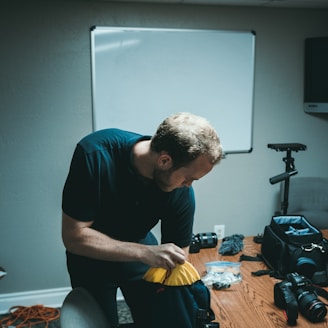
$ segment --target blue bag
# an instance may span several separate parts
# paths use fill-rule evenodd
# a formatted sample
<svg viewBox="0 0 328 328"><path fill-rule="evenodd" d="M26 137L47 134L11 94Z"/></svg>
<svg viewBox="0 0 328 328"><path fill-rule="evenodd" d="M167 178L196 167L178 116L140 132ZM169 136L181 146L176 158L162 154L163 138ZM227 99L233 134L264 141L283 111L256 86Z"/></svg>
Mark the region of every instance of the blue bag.
<svg viewBox="0 0 328 328"><path fill-rule="evenodd" d="M150 291L150 324L148 328L204 328L208 327L219 328L219 323L215 322L211 322L216 318L210 306L210 291L202 281L199 280L191 285L175 286L169 286L157 283L145 282L145 283Z"/></svg>

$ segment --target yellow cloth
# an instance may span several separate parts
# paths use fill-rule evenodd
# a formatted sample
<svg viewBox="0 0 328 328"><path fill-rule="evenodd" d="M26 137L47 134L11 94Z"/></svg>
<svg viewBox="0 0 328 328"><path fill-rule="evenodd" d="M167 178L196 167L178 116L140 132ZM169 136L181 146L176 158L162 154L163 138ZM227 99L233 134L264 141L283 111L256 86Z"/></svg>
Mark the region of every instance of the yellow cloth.
<svg viewBox="0 0 328 328"><path fill-rule="evenodd" d="M149 282L159 283L170 286L175 286L190 285L199 280L200 280L200 275L192 264L186 261L184 264L180 265L178 264L174 269L168 270L161 268L150 268L144 275L143 279Z"/></svg>

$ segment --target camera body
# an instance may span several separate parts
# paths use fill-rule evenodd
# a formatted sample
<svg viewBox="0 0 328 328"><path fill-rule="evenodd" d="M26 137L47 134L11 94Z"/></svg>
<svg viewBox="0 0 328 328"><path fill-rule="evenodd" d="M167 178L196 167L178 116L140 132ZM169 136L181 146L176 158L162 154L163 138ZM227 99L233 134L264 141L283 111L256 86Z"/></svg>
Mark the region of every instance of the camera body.
<svg viewBox="0 0 328 328"><path fill-rule="evenodd" d="M323 320L327 313L326 305L318 299L318 296L310 280L296 273L288 273L285 280L274 285L274 299L275 305L284 310L289 324L294 325L298 317L298 308L303 316L312 322L319 322Z"/></svg>
<svg viewBox="0 0 328 328"><path fill-rule="evenodd" d="M189 253L197 253L201 250L199 249L210 248L215 248L217 245L218 239L216 233L212 232L206 232L204 233L199 233L195 235L193 233L192 237L189 250Z"/></svg>

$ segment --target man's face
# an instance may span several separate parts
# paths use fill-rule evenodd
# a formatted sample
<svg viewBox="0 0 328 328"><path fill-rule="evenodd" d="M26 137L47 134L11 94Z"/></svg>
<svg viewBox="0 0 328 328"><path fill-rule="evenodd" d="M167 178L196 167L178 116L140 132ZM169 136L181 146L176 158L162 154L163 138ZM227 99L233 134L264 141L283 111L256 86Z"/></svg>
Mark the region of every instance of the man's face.
<svg viewBox="0 0 328 328"><path fill-rule="evenodd" d="M212 170L213 166L205 156L199 156L187 166L176 169L172 168L172 166L168 168L159 167L155 169L153 177L154 181L162 191L166 192L170 192L177 188L185 187L189 187L192 185L193 181L198 180L204 176Z"/></svg>

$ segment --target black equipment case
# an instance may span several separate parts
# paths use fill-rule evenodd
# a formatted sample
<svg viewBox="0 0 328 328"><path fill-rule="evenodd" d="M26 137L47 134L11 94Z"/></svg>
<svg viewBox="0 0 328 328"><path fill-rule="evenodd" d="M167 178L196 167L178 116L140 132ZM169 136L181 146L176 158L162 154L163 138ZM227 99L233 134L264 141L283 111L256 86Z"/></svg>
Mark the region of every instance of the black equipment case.
<svg viewBox="0 0 328 328"><path fill-rule="evenodd" d="M314 226L303 216L296 216L285 215L281 216L273 216L270 225L266 226L264 231L261 249L261 256L268 266L282 277L289 273L296 272L310 279L315 284L322 286L328 286L328 277L327 273L328 259L328 241L323 236L321 231Z"/></svg>

